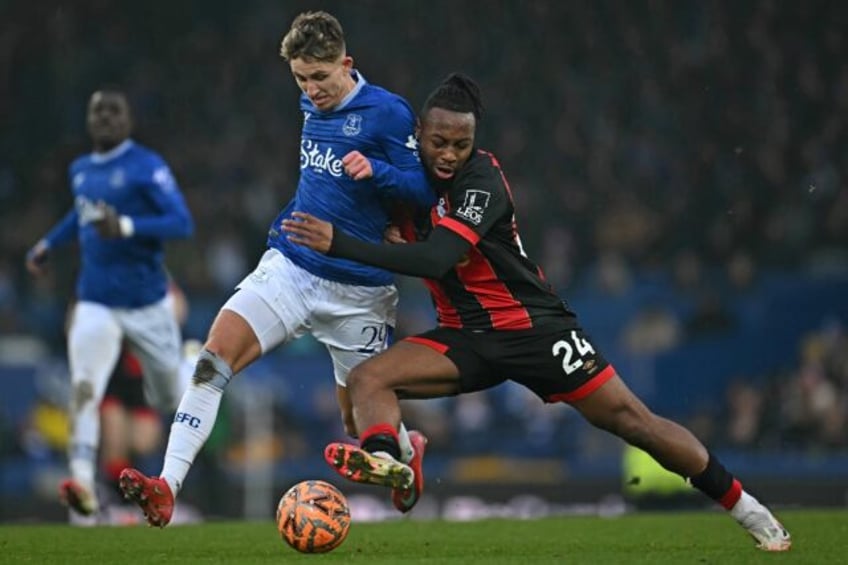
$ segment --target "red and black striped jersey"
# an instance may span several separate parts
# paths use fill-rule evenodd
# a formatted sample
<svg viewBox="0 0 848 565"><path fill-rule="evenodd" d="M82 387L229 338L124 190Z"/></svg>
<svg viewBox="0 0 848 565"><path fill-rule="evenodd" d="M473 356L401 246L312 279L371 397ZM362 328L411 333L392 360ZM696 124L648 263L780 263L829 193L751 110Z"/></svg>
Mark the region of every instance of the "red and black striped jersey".
<svg viewBox="0 0 848 565"><path fill-rule="evenodd" d="M576 326L576 316L547 282L541 269L524 252L517 229L511 190L495 155L482 150L476 150L453 179L444 185L439 201L426 215L421 214L403 226L403 234L408 241L424 241L436 225L450 230L471 244L468 253L440 279L424 279L434 299L440 326L481 330L516 330L536 327L553 318L571 318Z"/></svg>

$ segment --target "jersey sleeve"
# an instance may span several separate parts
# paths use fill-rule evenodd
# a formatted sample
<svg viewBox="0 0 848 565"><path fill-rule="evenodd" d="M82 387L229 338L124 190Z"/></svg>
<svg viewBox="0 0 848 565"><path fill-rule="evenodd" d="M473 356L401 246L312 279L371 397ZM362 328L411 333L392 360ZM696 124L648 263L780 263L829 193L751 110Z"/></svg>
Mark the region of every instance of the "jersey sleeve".
<svg viewBox="0 0 848 565"><path fill-rule="evenodd" d="M49 248L54 248L62 246L75 240L78 234L78 214L75 208L72 208L47 234L44 238Z"/></svg>
<svg viewBox="0 0 848 565"><path fill-rule="evenodd" d="M62 219L54 225L44 237L49 248L53 248L60 247L74 241L78 237L79 229L79 215L74 205ZM68 167L68 181L70 186L73 186L76 161Z"/></svg>
<svg viewBox="0 0 848 565"><path fill-rule="evenodd" d="M435 203L435 194L430 186L418 154L418 143L414 135L414 114L406 102L398 98L387 101L381 113L382 135L378 141L387 157L387 162L371 158L374 183L390 197L411 202L419 206L430 207Z"/></svg>
<svg viewBox="0 0 848 565"><path fill-rule="evenodd" d="M426 241L413 243L397 244L378 244L364 241L346 234L340 230L335 229L329 255L353 260L404 275L433 279L439 279L467 253L470 246L467 241L451 230L436 228L430 235Z"/></svg>
<svg viewBox="0 0 848 565"><path fill-rule="evenodd" d="M143 188L147 196L152 200L159 211L157 215L131 217L134 229L134 234L141 237L148 237L164 239L187 238L193 233L194 227L193 220L177 183L167 164L159 157L151 159L149 166L142 171L143 179Z"/></svg>
<svg viewBox="0 0 848 565"><path fill-rule="evenodd" d="M441 219L437 225L451 230L473 245L477 244L480 240L508 210L509 200L506 188L497 170L493 168L477 166L462 172L462 178L456 179L448 195L451 206L450 211Z"/></svg>

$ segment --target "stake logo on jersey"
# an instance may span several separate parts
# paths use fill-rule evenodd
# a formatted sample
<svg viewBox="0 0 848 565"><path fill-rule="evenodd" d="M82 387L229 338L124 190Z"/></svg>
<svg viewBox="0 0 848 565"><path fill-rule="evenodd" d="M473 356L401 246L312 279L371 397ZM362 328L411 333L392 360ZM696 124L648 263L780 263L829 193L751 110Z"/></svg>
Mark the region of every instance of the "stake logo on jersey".
<svg viewBox="0 0 848 565"><path fill-rule="evenodd" d="M93 222L103 219L104 215L103 210L96 205L93 201L83 196L77 196L75 199L75 206L78 216L78 223L81 227Z"/></svg>
<svg viewBox="0 0 848 565"><path fill-rule="evenodd" d="M327 172L334 177L341 177L344 172L342 160L334 153L333 148L329 146L322 148L318 143L307 139L303 139L301 144L300 159L300 166L301 170L310 168L315 172L320 174Z"/></svg>
<svg viewBox="0 0 848 565"><path fill-rule="evenodd" d="M465 196L463 205L458 208L456 214L476 226L480 224L483 218L483 214L488 206L490 199L490 193L482 190L467 190Z"/></svg>
<svg viewBox="0 0 848 565"><path fill-rule="evenodd" d="M306 212L333 222L335 226L353 236L374 242L382 241L385 227L394 201L409 201L429 208L434 204L435 196L417 156L414 138L415 119L411 108L402 98L379 87L370 84L357 72L352 72L356 85L336 107L320 112L305 94L301 95L300 109L303 113L303 125L300 137L300 169L297 189L294 196L273 222L269 230L268 245L280 251L295 264L313 274L326 279L347 284L378 286L391 284L394 275L382 269L324 255L290 242L279 227L282 219L290 217L292 210ZM372 177L357 180L345 173L342 158L356 150L371 162Z"/></svg>
<svg viewBox="0 0 848 565"><path fill-rule="evenodd" d="M362 125L363 117L357 114L348 114L343 125L342 130L345 135L350 137L358 135L362 130Z"/></svg>

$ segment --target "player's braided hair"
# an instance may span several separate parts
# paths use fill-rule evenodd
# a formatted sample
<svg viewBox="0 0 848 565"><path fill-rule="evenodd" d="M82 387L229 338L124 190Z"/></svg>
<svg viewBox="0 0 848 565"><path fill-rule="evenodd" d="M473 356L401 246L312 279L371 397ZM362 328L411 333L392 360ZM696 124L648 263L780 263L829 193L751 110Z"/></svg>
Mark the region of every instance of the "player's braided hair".
<svg viewBox="0 0 848 565"><path fill-rule="evenodd" d="M460 73L452 73L429 95L424 104L422 111L422 116L426 114L430 109L436 107L457 112L472 112L479 123L484 110L481 97L480 89L476 82L467 75Z"/></svg>
<svg viewBox="0 0 848 565"><path fill-rule="evenodd" d="M344 34L341 24L335 17L324 11L303 12L294 19L289 30L280 42L280 57L287 61L299 58L309 61L330 62L336 61L346 53Z"/></svg>

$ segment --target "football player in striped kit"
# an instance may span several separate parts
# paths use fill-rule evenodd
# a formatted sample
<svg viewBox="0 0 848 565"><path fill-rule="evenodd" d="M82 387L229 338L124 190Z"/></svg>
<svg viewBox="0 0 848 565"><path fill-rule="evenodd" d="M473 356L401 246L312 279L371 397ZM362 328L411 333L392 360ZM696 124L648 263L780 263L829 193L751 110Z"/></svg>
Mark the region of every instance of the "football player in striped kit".
<svg viewBox="0 0 848 565"><path fill-rule="evenodd" d="M436 201L418 157L413 111L403 98L367 81L347 53L343 31L336 18L325 12L305 12L296 17L281 43L280 56L286 61L301 92L300 103L303 119L300 149L300 177L294 197L271 224L266 250L255 270L237 286L238 291L223 305L212 326L191 380L173 422L160 477L149 477L134 468L123 471L120 485L126 497L138 503L151 525L165 527L172 517L174 501L196 456L212 431L223 391L232 377L266 352L308 333L326 346L332 359L338 399L346 432L356 437L346 386L347 375L355 365L387 348L396 317L397 291L390 272L351 261L329 257L289 242L279 225L294 210L305 210L336 223L367 241L381 242L394 205L400 201L428 208ZM401 459L419 467L426 440L420 432L408 431L400 424ZM409 510L412 493L400 488L392 497L400 511Z"/></svg>
<svg viewBox="0 0 848 565"><path fill-rule="evenodd" d="M293 241L321 252L425 278L438 312L438 328L407 338L353 369L348 381L361 445L333 443L326 447L325 458L345 479L403 489L420 480L420 472L401 461L397 438L398 396L418 398L449 396L491 388L509 379L524 385L547 403L569 403L590 423L647 452L665 468L676 473L720 505L755 539L757 549L782 552L791 548L791 536L764 505L744 490L739 480L686 428L651 412L629 388L583 330L577 316L546 281L542 269L527 256L518 233L512 192L495 155L476 146L474 134L483 109L478 85L467 76L455 72L430 94L420 115L421 157L440 196L438 205L403 225L405 245L379 245L361 240L311 214L297 212L282 225Z"/></svg>
<svg viewBox="0 0 848 565"><path fill-rule="evenodd" d="M70 406L71 432L69 455L70 477L60 484L60 497L71 509L74 523L91 522L99 509L94 487L100 434L99 405L125 342L143 367L145 394L151 405L163 411L174 411L181 391L178 382L182 345L178 323L166 298L169 280L164 265L164 241L187 238L194 232L193 220L169 166L160 155L130 138L132 121L129 104L123 91L104 89L91 94L87 111L87 128L93 143L93 151L76 159L69 167L69 180L75 206L27 253L26 266L33 275L43 274L49 256L71 241L79 244L81 264L76 286L76 302L71 313L67 337L72 389Z"/></svg>

